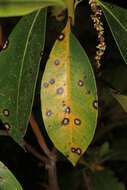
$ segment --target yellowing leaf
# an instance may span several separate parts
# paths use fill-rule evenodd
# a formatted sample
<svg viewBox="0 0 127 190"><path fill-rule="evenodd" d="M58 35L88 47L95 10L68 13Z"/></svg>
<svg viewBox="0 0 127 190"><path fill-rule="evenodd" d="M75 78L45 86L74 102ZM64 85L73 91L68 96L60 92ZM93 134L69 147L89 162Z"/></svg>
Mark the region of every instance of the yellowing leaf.
<svg viewBox="0 0 127 190"><path fill-rule="evenodd" d="M69 21L67 25L59 36L55 43L46 66L42 81L41 88L41 96L42 112L45 125L48 134L57 149L65 155L67 159L71 161L74 166L80 157L86 150L92 139L95 131L97 120L98 109L97 96L97 92L94 75L88 58L86 54L81 46L70 30L70 26Z"/></svg>

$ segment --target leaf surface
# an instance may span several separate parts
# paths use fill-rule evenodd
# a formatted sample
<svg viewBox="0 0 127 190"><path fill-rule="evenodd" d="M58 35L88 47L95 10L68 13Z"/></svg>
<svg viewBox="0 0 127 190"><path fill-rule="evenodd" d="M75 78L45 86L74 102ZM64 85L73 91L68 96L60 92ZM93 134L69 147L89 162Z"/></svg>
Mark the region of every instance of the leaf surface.
<svg viewBox="0 0 127 190"><path fill-rule="evenodd" d="M21 186L15 177L5 165L1 162L0 163L0 190L23 190Z"/></svg>
<svg viewBox="0 0 127 190"><path fill-rule="evenodd" d="M58 38L55 43L52 50L48 61L46 67L43 77L41 87L41 100L43 117L46 129L50 138L58 150L61 152L75 165L80 157L86 150L92 139L95 131L97 120L98 107L97 98L97 92L94 75L88 58L86 54L81 46L75 36L71 33L69 23L67 25Z"/></svg>
<svg viewBox="0 0 127 190"><path fill-rule="evenodd" d="M0 17L18 16L21 16L32 12L41 8L47 7L50 6L60 6L64 8L65 8L65 4L63 0L0 0Z"/></svg>
<svg viewBox="0 0 127 190"><path fill-rule="evenodd" d="M107 190L111 189L114 190L124 190L125 188L123 184L119 182L117 178L114 176L114 172L110 170L102 170L104 171L99 171L95 172L91 179L91 190L102 190L100 189Z"/></svg>
<svg viewBox="0 0 127 190"><path fill-rule="evenodd" d="M40 51L44 49L45 35L46 13L45 9L33 13L27 16L24 16L19 22L13 31L9 38L9 45L6 41L4 45L8 45L0 54L0 88L0 118L3 122L6 128L9 129L9 133L14 140L21 145L22 143L22 139L25 134L27 127L32 107L35 90L36 82L38 74L39 68L40 58Z"/></svg>
<svg viewBox="0 0 127 190"><path fill-rule="evenodd" d="M111 93L113 97L117 100L124 110L126 113L127 111L127 96L119 93L117 91L111 90Z"/></svg>
<svg viewBox="0 0 127 190"><path fill-rule="evenodd" d="M125 9L116 5L109 3L98 0L96 0L97 2L101 7L103 11L109 26L114 38L120 52L126 64L127 64L127 9Z"/></svg>

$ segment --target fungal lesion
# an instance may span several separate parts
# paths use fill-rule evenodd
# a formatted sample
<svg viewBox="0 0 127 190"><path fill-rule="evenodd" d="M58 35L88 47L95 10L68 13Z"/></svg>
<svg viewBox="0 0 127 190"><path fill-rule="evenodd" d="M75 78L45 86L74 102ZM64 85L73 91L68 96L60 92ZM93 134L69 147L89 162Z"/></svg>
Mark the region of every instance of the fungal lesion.
<svg viewBox="0 0 127 190"><path fill-rule="evenodd" d="M8 130L11 128L9 124L10 123L4 123L4 127Z"/></svg>
<svg viewBox="0 0 127 190"><path fill-rule="evenodd" d="M64 92L64 88L62 87L60 87L56 89L56 94L58 95L62 95Z"/></svg>
<svg viewBox="0 0 127 190"><path fill-rule="evenodd" d="M61 41L65 38L65 34L63 33L62 33L58 36L58 40Z"/></svg>
<svg viewBox="0 0 127 190"><path fill-rule="evenodd" d="M81 148L76 148L72 147L71 150L71 152L80 156L82 152Z"/></svg>
<svg viewBox="0 0 127 190"><path fill-rule="evenodd" d="M62 121L62 125L64 125L64 126L68 125L70 121L69 118L64 118Z"/></svg>
<svg viewBox="0 0 127 190"><path fill-rule="evenodd" d="M4 117L5 116L9 116L9 114L10 114L8 109L4 109L3 112Z"/></svg>
<svg viewBox="0 0 127 190"><path fill-rule="evenodd" d="M48 88L49 87L49 83L48 82L44 82L43 85L44 88Z"/></svg>
<svg viewBox="0 0 127 190"><path fill-rule="evenodd" d="M95 101L94 99L93 106L97 111L98 107L98 101L96 100Z"/></svg>
<svg viewBox="0 0 127 190"><path fill-rule="evenodd" d="M46 112L46 116L49 117L54 113L50 110L47 110Z"/></svg>
<svg viewBox="0 0 127 190"><path fill-rule="evenodd" d="M66 114L70 114L71 110L70 107L66 107L64 111Z"/></svg>
<svg viewBox="0 0 127 190"><path fill-rule="evenodd" d="M55 79L53 78L51 78L49 82L51 85L55 84Z"/></svg>
<svg viewBox="0 0 127 190"><path fill-rule="evenodd" d="M79 126L80 124L81 126L81 120L79 118L75 118L74 120L74 124Z"/></svg>
<svg viewBox="0 0 127 190"><path fill-rule="evenodd" d="M78 81L78 86L82 87L83 85L84 87L84 82L81 80Z"/></svg>

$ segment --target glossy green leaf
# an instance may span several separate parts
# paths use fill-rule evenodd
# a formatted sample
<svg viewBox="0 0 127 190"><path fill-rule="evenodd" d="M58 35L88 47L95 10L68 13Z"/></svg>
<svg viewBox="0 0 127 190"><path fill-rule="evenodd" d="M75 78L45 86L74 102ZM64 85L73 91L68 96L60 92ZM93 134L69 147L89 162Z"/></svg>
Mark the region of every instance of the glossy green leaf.
<svg viewBox="0 0 127 190"><path fill-rule="evenodd" d="M127 111L127 96L119 93L117 91L111 90L111 93L114 98L118 101L124 110L126 113Z"/></svg>
<svg viewBox="0 0 127 190"><path fill-rule="evenodd" d="M1 161L0 164L0 190L23 190L21 186L15 177L9 170Z"/></svg>
<svg viewBox="0 0 127 190"><path fill-rule="evenodd" d="M96 0L97 2L101 7L103 11L110 28L111 31L115 40L119 50L125 62L127 63L127 9L125 9L116 5L109 3L97 0Z"/></svg>
<svg viewBox="0 0 127 190"><path fill-rule="evenodd" d="M40 8L42 8L50 6L60 6L64 8L65 8L65 4L63 0L0 0L0 17L18 16L21 16L32 12L39 9Z"/></svg>
<svg viewBox="0 0 127 190"><path fill-rule="evenodd" d="M80 157L86 150L92 139L95 131L97 120L98 109L97 96L97 91L95 82L95 78L91 67L90 62L86 54L81 46L75 36L71 33L69 23L67 25L58 38L55 43L51 52L50 57L47 63L45 71L43 76L41 88L41 100L43 117L46 129L50 138L58 150L61 152L75 165Z"/></svg>
<svg viewBox="0 0 127 190"><path fill-rule="evenodd" d="M104 170L102 171L98 171L94 173L91 179L91 190L102 190L100 189L106 190L110 190L108 189L115 190L124 190L125 188L123 184L119 182L117 178L114 175L113 171L109 170Z"/></svg>
<svg viewBox="0 0 127 190"><path fill-rule="evenodd" d="M10 128L9 133L17 143L21 144L22 138L25 134L27 127L32 107L35 89L38 74L40 59L40 51L44 49L45 35L46 13L46 9L42 9L27 16L24 16L19 22L13 31L9 38L9 44L6 41L3 50L0 54L0 118L3 122L6 128ZM9 46L6 47L7 43Z"/></svg>

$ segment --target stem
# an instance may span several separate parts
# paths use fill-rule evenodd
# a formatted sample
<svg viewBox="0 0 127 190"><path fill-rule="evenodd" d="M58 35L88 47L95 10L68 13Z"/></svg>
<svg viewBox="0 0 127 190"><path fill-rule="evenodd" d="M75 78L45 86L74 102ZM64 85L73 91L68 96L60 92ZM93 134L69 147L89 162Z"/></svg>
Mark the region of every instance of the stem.
<svg viewBox="0 0 127 190"><path fill-rule="evenodd" d="M83 176L84 180L86 189L89 190L91 189L90 186L88 177L84 171Z"/></svg>
<svg viewBox="0 0 127 190"><path fill-rule="evenodd" d="M34 133L41 148L48 157L48 158L52 159L52 157L51 153L46 144L43 136L42 135L36 122L33 115L31 114L30 118L30 122L32 129Z"/></svg>
<svg viewBox="0 0 127 190"><path fill-rule="evenodd" d="M60 190L57 180L57 176L56 172L57 174L56 169L56 159L54 156L54 160L50 160L49 162L50 163L46 165L46 167L48 170L48 174L49 186L49 190Z"/></svg>
<svg viewBox="0 0 127 190"><path fill-rule="evenodd" d="M3 35L2 30L2 26L0 24L0 50L3 46Z"/></svg>
<svg viewBox="0 0 127 190"><path fill-rule="evenodd" d="M33 153L32 154L43 162L46 163L48 162L48 159L44 156L42 155L38 152L30 145L24 140L23 139L23 143L29 152Z"/></svg>

